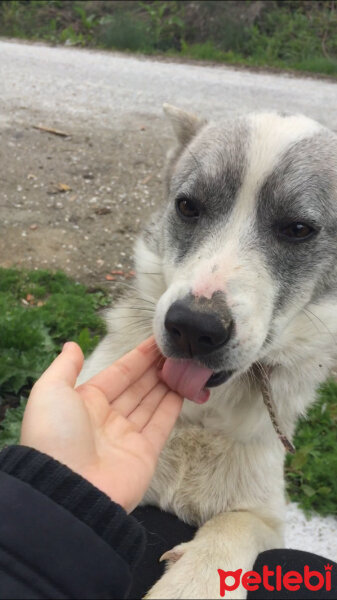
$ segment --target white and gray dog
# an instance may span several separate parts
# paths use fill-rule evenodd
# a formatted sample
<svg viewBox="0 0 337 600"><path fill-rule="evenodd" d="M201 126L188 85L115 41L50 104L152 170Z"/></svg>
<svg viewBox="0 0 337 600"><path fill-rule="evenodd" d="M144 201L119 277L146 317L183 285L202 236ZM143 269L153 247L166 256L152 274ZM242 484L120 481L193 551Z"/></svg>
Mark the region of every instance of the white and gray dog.
<svg viewBox="0 0 337 600"><path fill-rule="evenodd" d="M169 358L171 369L183 359L198 371L209 369L206 387L211 389L210 397L202 406L185 400L181 416L165 448L144 502L171 512L187 522L200 527L194 539L167 552L164 557L168 562L166 572L148 594L147 598L219 598L219 567L225 571L250 570L259 552L281 546L285 504L283 466L285 453L263 401L259 373L268 372L278 424L288 439L292 438L297 419L314 400L317 386L324 381L336 359L337 308L337 136L313 120L300 115L258 113L214 124L166 104L164 109L172 123L178 143L168 156L167 199L136 244L136 276L134 289L108 315L109 333L86 363L82 381L104 368L153 332L161 352ZM242 586L225 594L227 598L244 598L246 593Z"/></svg>

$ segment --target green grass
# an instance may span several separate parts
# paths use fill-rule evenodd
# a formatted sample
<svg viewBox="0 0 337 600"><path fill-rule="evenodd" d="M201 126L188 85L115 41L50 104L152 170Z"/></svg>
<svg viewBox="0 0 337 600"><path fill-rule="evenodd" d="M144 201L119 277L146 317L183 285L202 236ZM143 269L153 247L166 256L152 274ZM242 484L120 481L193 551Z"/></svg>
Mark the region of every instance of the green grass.
<svg viewBox="0 0 337 600"><path fill-rule="evenodd" d="M19 405L15 408L7 408L4 419L0 424L0 449L5 446L18 444L20 436L21 424L26 404L27 398L20 398Z"/></svg>
<svg viewBox="0 0 337 600"><path fill-rule="evenodd" d="M150 54L160 53L196 59L260 67L273 67L279 69L289 69L337 76L337 13L332 2L325 0L319 2L311 1L271 0L265 3L254 19L248 18L251 7L251 1L233 2L207 0L201 1L156 0L108 2L104 0L97 2L86 0L3 0L0 4L0 35L39 40L70 45L97 47Z"/></svg>
<svg viewBox="0 0 337 600"><path fill-rule="evenodd" d="M30 387L60 350L65 341L72 339L80 344L85 354L92 350L105 330L104 322L97 314L97 310L110 302L107 294L99 289L92 293L60 272L54 273L47 271L21 271L13 269L0 269L0 411L7 409L0 427L0 447L18 442L22 416ZM297 450L295 456L288 456L286 462L286 476L288 496L307 511L315 510L321 514L337 514L337 441L336 437L337 421L337 383L330 379L319 391L317 403L310 410L307 418L299 422L294 441Z"/></svg>
<svg viewBox="0 0 337 600"><path fill-rule="evenodd" d="M319 394L319 400L310 410L307 419L301 420L297 428L294 442L297 449L296 454L287 457L286 466L286 476L288 493L291 499L297 502L307 512L313 509L323 515L332 514L337 515L337 383L329 379L321 388Z"/></svg>
<svg viewBox="0 0 337 600"><path fill-rule="evenodd" d="M318 73L330 76L337 76L337 60L327 58L323 56L303 57L289 57L286 61L278 58L277 54L268 58L262 51L253 53L248 55L230 50L226 51L217 48L211 40L206 42L189 45L184 43L182 44L181 52L171 51L169 54L176 56L181 56L192 59L254 67L270 67L278 69L286 69L305 72Z"/></svg>
<svg viewBox="0 0 337 600"><path fill-rule="evenodd" d="M61 272L52 273L44 270L28 271L21 271L13 269L0 269L0 404L10 404L12 398L16 398L27 390L61 349L64 342L70 339L78 342L85 354L92 350L105 330L104 322L97 314L97 309L108 304L109 300L106 293L100 290L89 293L84 286L71 280Z"/></svg>

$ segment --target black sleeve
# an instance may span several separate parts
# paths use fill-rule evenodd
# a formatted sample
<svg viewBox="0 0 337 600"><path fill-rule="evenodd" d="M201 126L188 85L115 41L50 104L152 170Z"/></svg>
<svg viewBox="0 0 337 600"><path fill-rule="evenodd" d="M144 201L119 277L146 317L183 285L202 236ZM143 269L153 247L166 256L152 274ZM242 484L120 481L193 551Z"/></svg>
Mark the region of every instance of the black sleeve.
<svg viewBox="0 0 337 600"><path fill-rule="evenodd" d="M0 451L0 600L23 599L112 599L125 597L131 584L132 570L142 554L145 546L145 534L141 525L107 496L78 475L48 456L23 446L13 446Z"/></svg>

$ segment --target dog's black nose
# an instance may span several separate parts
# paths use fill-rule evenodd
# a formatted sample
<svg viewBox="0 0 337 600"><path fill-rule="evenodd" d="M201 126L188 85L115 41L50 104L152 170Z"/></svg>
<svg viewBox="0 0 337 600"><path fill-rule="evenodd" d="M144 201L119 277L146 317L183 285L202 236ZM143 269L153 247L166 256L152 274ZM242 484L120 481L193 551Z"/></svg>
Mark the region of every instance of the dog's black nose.
<svg viewBox="0 0 337 600"><path fill-rule="evenodd" d="M187 304L180 300L178 300L171 305L166 315L165 322L165 327L174 346L186 356L198 356L210 353L226 344L230 337L233 326L233 321L228 319L228 325L224 326L219 317L210 313L193 310Z"/></svg>

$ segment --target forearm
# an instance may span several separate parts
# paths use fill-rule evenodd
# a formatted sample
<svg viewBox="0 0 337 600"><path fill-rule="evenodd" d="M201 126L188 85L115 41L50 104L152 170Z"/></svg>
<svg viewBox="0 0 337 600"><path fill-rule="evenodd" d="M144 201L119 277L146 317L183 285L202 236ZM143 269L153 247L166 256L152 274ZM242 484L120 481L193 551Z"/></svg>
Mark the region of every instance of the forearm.
<svg viewBox="0 0 337 600"><path fill-rule="evenodd" d="M7 586L14 586L16 581L19 592L23 578L33 598L54 598L53 593L58 593L57 597L71 598L82 597L119 598L125 596L131 581L131 570L144 551L145 536L143 528L118 505L114 503L103 493L66 467L49 457L24 446L5 448L0 454L0 474L1 486L0 509L0 550L2 554L3 580ZM9 598L4 585L0 585L0 598Z"/></svg>

